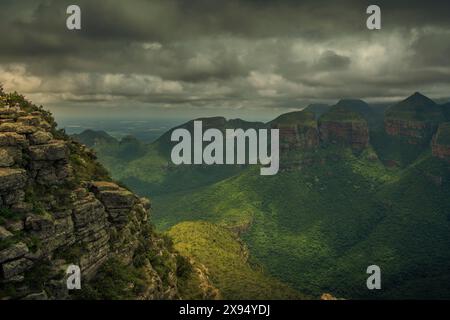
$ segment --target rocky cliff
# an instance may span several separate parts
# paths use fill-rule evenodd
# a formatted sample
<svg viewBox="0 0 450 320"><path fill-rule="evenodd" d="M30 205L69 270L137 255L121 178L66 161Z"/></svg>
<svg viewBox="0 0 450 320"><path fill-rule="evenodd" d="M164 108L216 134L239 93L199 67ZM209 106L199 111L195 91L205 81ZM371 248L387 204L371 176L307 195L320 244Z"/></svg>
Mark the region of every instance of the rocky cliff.
<svg viewBox="0 0 450 320"><path fill-rule="evenodd" d="M268 123L268 126L273 129L279 129L280 145L280 169L283 170L300 169L315 162L314 157L314 151L316 151L320 144L316 116L313 112L305 111L295 111L280 116Z"/></svg>
<svg viewBox="0 0 450 320"><path fill-rule="evenodd" d="M432 152L433 156L442 159L446 160L450 162L450 122L446 122L439 125L439 127L436 134L433 138L432 143Z"/></svg>
<svg viewBox="0 0 450 320"><path fill-rule="evenodd" d="M325 143L341 145L345 146L349 146L356 151L361 151L369 145L369 129L366 120L358 113L351 111L344 107L335 105L326 113L320 117L319 122L320 140Z"/></svg>
<svg viewBox="0 0 450 320"><path fill-rule="evenodd" d="M317 147L319 144L319 138L317 124L314 113L305 111L298 111L284 114L269 123L272 129L279 129L280 141L280 146L282 151L297 150L308 150Z"/></svg>
<svg viewBox="0 0 450 320"><path fill-rule="evenodd" d="M429 142L439 123L445 120L442 110L442 108L430 99L417 92L416 93L404 100L394 105L387 110L385 114L385 129L388 134L392 136L406 137L407 144L425 144Z"/></svg>
<svg viewBox="0 0 450 320"><path fill-rule="evenodd" d="M113 182L90 150L68 138L63 132L57 130L55 122L49 113L33 105L17 94L6 94L0 91L0 299L48 299L84 298L174 299L180 297L177 274L180 268L189 264L172 250L169 241L157 235L149 222L150 200L140 197ZM79 265L81 270L83 291L72 293L67 290L65 272L69 264ZM112 286L116 288L111 292L104 292Z"/></svg>

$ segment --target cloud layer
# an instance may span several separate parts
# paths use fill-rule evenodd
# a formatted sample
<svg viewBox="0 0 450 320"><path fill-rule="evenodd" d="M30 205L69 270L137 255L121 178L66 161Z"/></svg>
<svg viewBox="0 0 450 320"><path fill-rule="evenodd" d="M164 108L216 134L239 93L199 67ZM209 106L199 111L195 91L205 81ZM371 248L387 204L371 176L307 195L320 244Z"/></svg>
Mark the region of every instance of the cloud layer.
<svg viewBox="0 0 450 320"><path fill-rule="evenodd" d="M170 0L128 0L77 1L82 10L82 30L74 32L65 29L66 9L71 2L51 0L3 0L0 5L0 27L3 31L0 43L0 82L9 90L17 90L30 96L35 102L48 105L59 110L91 108L98 110L108 107L150 110L162 115L168 109L187 114L205 112L220 114L226 110L230 113L244 111L257 114L276 113L283 109L299 108L311 102L332 102L344 96L372 100L395 100L418 90L435 98L450 97L450 20L447 15L450 10L450 1L377 1L382 10L382 31L370 31L365 28L366 17L365 10L370 3L365 1L279 1L257 0L250 1Z"/></svg>

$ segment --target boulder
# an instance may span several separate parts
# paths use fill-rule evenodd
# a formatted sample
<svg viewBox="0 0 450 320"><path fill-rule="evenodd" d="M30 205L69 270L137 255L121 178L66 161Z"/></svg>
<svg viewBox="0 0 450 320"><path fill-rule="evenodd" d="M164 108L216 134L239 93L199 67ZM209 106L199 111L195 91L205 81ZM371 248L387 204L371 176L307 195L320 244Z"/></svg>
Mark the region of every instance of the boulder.
<svg viewBox="0 0 450 320"><path fill-rule="evenodd" d="M62 141L55 140L50 143L41 145L32 146L29 148L30 152L30 155L33 160L40 161L45 161L43 160L52 161L59 160L67 158L67 151L66 142Z"/></svg>
<svg viewBox="0 0 450 320"><path fill-rule="evenodd" d="M31 143L35 145L40 145L49 143L53 138L52 134L48 132L44 131L37 131L29 136Z"/></svg>
<svg viewBox="0 0 450 320"><path fill-rule="evenodd" d="M17 147L5 146L4 147L0 147L0 167L9 167L20 161L22 157L22 153L21 149Z"/></svg>
<svg viewBox="0 0 450 320"><path fill-rule="evenodd" d="M0 240L2 241L7 239L13 236L13 234L9 231L4 228L5 227L0 226Z"/></svg>
<svg viewBox="0 0 450 320"><path fill-rule="evenodd" d="M48 297L45 291L40 291L42 292L34 293L30 294L24 297L22 300L38 300L40 301L44 300L48 300Z"/></svg>
<svg viewBox="0 0 450 320"><path fill-rule="evenodd" d="M0 252L0 263L4 263L13 260L17 259L22 257L29 252L28 248L24 243L20 242L13 245L8 248L1 251Z"/></svg>
<svg viewBox="0 0 450 320"><path fill-rule="evenodd" d="M21 134L30 134L36 132L38 129L38 127L17 123L8 119L3 119L3 120L0 124L0 132L11 132Z"/></svg>
<svg viewBox="0 0 450 320"><path fill-rule="evenodd" d="M31 203L23 202L19 202L12 205L11 208L12 211L18 214L26 214L32 211L33 210L33 206Z"/></svg>
<svg viewBox="0 0 450 320"><path fill-rule="evenodd" d="M18 232L23 231L24 227L24 222L21 220L7 220L5 224L6 227L13 232Z"/></svg>
<svg viewBox="0 0 450 320"><path fill-rule="evenodd" d="M19 189L20 190L13 190L4 196L4 203L9 206L10 206L17 203L23 202L25 198L25 193L24 191Z"/></svg>
<svg viewBox="0 0 450 320"><path fill-rule="evenodd" d="M149 199L145 197L141 197L140 200L141 203L146 210L150 210L151 208L151 203L150 199Z"/></svg>
<svg viewBox="0 0 450 320"><path fill-rule="evenodd" d="M20 115L24 115L23 114L22 112L19 113L16 109L12 108L3 107L1 108L0 109L0 119L17 119Z"/></svg>
<svg viewBox="0 0 450 320"><path fill-rule="evenodd" d="M2 264L2 271L4 279L9 280L21 274L29 269L33 266L33 262L25 258L23 258Z"/></svg>
<svg viewBox="0 0 450 320"><path fill-rule="evenodd" d="M323 300L338 300L337 298L332 295L328 293L323 293L325 294L322 294L320 299Z"/></svg>
<svg viewBox="0 0 450 320"><path fill-rule="evenodd" d="M0 148L0 167L9 167L13 165L15 163L13 155L11 153L9 148L1 147Z"/></svg>
<svg viewBox="0 0 450 320"><path fill-rule="evenodd" d="M95 190L93 191L100 192L110 190L116 190L120 188L118 185L112 182L104 181L95 181L91 183L91 187Z"/></svg>
<svg viewBox="0 0 450 320"><path fill-rule="evenodd" d="M107 209L118 209L131 208L136 200L135 195L131 192L125 189L120 187L116 184L110 182L99 181L95 182L92 182L91 185L92 190Z"/></svg>
<svg viewBox="0 0 450 320"><path fill-rule="evenodd" d="M128 208L128 209L132 207L136 199L135 195L129 191L124 189L119 189L117 190L109 190L101 192L98 194L100 200L104 205L108 209L119 209Z"/></svg>
<svg viewBox="0 0 450 320"><path fill-rule="evenodd" d="M13 121L15 120L5 119L0 119L0 132L16 132L17 124Z"/></svg>
<svg viewBox="0 0 450 320"><path fill-rule="evenodd" d="M36 236L40 239L50 238L48 237L52 236L55 232L55 226L53 222L50 218L42 216L34 215L29 215L25 220L25 229L35 236Z"/></svg>
<svg viewBox="0 0 450 320"><path fill-rule="evenodd" d="M41 117L37 115L29 115L20 117L16 120L17 122L18 123L23 124L27 126L37 126L39 125L41 121Z"/></svg>
<svg viewBox="0 0 450 320"><path fill-rule="evenodd" d="M31 134L37 131L38 129L37 127L31 126L22 125L18 125L16 128L16 132L20 134Z"/></svg>
<svg viewBox="0 0 450 320"><path fill-rule="evenodd" d="M12 146L25 145L27 140L26 139L24 135L19 134L15 132L2 132L4 133L0 133L0 146Z"/></svg>

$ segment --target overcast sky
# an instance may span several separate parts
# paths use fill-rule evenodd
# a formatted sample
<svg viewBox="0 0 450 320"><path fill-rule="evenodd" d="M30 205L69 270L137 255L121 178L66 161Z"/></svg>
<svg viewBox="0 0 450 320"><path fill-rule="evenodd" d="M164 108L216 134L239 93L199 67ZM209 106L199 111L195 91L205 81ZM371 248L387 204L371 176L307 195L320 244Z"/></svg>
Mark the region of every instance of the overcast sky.
<svg viewBox="0 0 450 320"><path fill-rule="evenodd" d="M303 107L312 102L334 102L341 98L361 98L369 101L394 101L419 91L433 98L448 98L450 94L450 1L386 1L375 1L382 9L382 31L371 31L366 28L366 8L372 1L279 1L257 0L250 1L174 0L70 0L0 0L0 81L7 90L17 90L37 103L48 107L59 116L100 115L193 117L203 115L218 115L260 118ZM69 4L78 4L82 10L82 31L66 30L66 9Z"/></svg>

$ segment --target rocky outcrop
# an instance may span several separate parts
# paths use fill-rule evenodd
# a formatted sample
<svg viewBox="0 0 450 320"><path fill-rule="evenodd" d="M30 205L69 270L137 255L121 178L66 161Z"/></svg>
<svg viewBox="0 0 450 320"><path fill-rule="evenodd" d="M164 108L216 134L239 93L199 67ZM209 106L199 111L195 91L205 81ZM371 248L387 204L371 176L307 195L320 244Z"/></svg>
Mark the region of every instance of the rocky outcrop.
<svg viewBox="0 0 450 320"><path fill-rule="evenodd" d="M271 129L279 129L280 144L281 152L293 150L303 151L315 148L319 146L319 135L314 113L305 111L298 111L281 115L281 116L270 122Z"/></svg>
<svg viewBox="0 0 450 320"><path fill-rule="evenodd" d="M437 132L433 138L432 143L432 153L434 157L446 160L450 162L450 122L446 122L441 124L438 129Z"/></svg>
<svg viewBox="0 0 450 320"><path fill-rule="evenodd" d="M138 269L144 282L135 298L148 299L178 298L176 267L177 255L153 232L149 220L150 200L141 198L113 182L97 162L89 150L68 138L63 132L57 131L53 120L49 113L32 105L20 96L4 94L0 91L0 299L61 299L70 298L65 281L65 271L69 264L79 265L85 285L96 279L97 274L107 261L117 261L124 266Z"/></svg>
<svg viewBox="0 0 450 320"><path fill-rule="evenodd" d="M416 92L415 94L389 108L385 114L385 130L388 135L402 137L406 138L406 142L410 144L427 144L436 130L439 123L444 121L444 116L441 107L437 105L434 101Z"/></svg>
<svg viewBox="0 0 450 320"><path fill-rule="evenodd" d="M273 129L279 129L280 145L280 169L282 170L301 169L304 165L308 166L314 162L312 155L319 146L320 145L318 128L314 113L306 111L297 111L284 114L267 124Z"/></svg>
<svg viewBox="0 0 450 320"><path fill-rule="evenodd" d="M429 139L435 130L438 124L427 122L421 121L417 121L398 119L393 119L385 118L385 129L388 134L392 136L398 136L407 138L407 142L411 144L417 144L425 142Z"/></svg>
<svg viewBox="0 0 450 320"><path fill-rule="evenodd" d="M333 144L345 146L349 146L356 151L361 151L369 145L369 130L368 125L362 116L354 112L348 110L340 106L334 106L319 119L319 129L321 141L327 144Z"/></svg>

